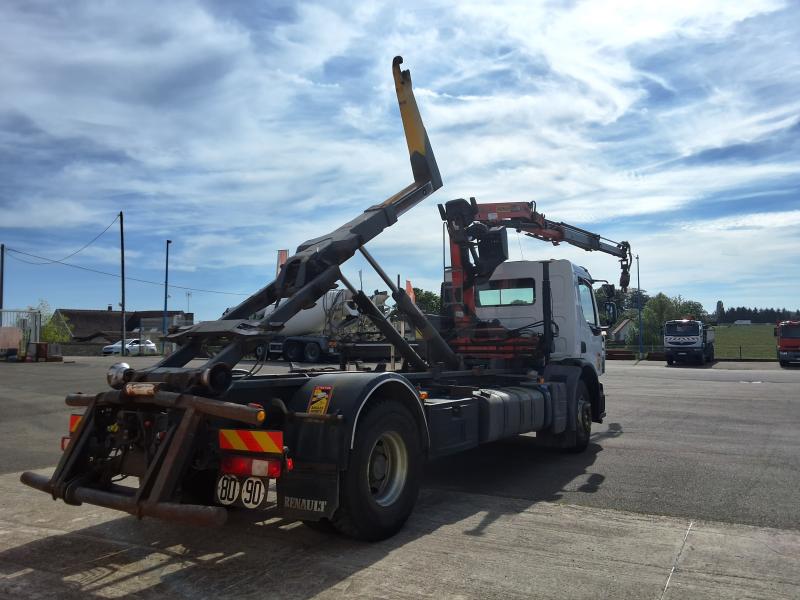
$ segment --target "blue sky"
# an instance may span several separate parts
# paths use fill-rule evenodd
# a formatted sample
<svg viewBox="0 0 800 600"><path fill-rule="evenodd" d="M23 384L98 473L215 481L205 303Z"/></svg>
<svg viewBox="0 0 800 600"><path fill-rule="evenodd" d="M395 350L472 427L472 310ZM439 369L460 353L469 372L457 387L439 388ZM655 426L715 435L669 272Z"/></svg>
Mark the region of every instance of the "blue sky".
<svg viewBox="0 0 800 600"><path fill-rule="evenodd" d="M453 198L475 196L481 201L534 200L545 215L630 242L641 258L642 288L714 303L800 308L800 7L788 2L665 2L419 3L396 3L194 2L81 3L3 2L0 11L0 240L11 248L54 259L70 255L104 229L121 209L125 213L127 275L144 280L163 281L164 239L171 238L170 281L182 286L245 294L260 288L274 276L275 252L328 231L409 183L411 176L390 71L392 56L403 55L446 185L369 245L387 271L437 291L441 272L441 224L434 204ZM52 307L99 308L119 302L119 279L6 254L5 307L24 307L45 299ZM617 263L610 257L524 239L510 235L512 259L568 258L587 266L597 278L617 278ZM119 272L117 225L67 262L98 270ZM213 318L245 296L194 291L189 306L202 318ZM163 304L163 287L128 281L128 309L157 309ZM187 308L185 289L170 289L170 308ZM344 269L353 281L362 265L355 259ZM365 270L364 288L378 287L378 281Z"/></svg>

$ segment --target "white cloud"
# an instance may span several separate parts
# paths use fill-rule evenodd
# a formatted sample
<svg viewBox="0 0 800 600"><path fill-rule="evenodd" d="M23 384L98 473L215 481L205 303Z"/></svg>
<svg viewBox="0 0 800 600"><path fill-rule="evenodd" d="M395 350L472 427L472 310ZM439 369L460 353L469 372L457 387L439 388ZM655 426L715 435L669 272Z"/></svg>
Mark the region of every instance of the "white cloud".
<svg viewBox="0 0 800 600"><path fill-rule="evenodd" d="M31 172L21 176L0 226L22 231L59 225L64 235L53 248L68 248L92 227L124 208L128 225L148 248L168 236L180 237L174 263L187 277L271 263L274 250L326 233L411 180L389 70L393 54L405 54L446 187L370 244L394 272L406 272L434 287L440 267L441 224L434 203L473 195L484 201L535 200L549 217L628 236L643 253L658 254L658 242L670 256L714 256L713 244L720 244L720 257L736 250L736 242L702 237L710 226L725 232L736 226L731 198L774 188L796 189L800 157L790 151L726 162L702 160L698 153L737 144L762 144L789 134L800 110L796 97L800 48L795 11L780 2L692 2L611 2L418 4L397 9L384 2L359 3L355 8L305 2L270 20L223 18L194 2L113 7L91 3L32 11L7 5L0 9L2 54L0 113L22 114L41 130L41 146L33 146L28 133L2 132L0 147ZM769 268L769 255L786 237L781 233L737 260L751 273ZM665 285L679 285L684 274L667 260L648 259ZM632 225L642 219L664 220L663 230L645 231ZM698 215L698 224L675 223L676 211ZM691 238L684 227L707 227ZM141 266L156 269L160 260L153 258ZM47 153L56 146L66 148L54 158Z"/></svg>

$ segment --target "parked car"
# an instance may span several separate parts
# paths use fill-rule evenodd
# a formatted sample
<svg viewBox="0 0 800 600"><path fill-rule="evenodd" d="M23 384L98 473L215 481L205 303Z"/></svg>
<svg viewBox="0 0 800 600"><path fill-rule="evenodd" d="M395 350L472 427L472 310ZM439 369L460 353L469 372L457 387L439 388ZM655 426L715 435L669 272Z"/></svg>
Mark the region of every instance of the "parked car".
<svg viewBox="0 0 800 600"><path fill-rule="evenodd" d="M141 349L138 338L125 339L125 355L134 355L145 354L149 355L158 354L158 348L151 340L147 339L141 341ZM116 343L103 347L102 352L103 356L120 354L121 344L121 340Z"/></svg>

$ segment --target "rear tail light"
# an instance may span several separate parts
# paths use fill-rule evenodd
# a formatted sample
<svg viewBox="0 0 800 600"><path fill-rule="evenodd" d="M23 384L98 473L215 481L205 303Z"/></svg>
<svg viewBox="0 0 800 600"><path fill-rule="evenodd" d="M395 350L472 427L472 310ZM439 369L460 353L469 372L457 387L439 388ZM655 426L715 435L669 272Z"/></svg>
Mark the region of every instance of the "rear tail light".
<svg viewBox="0 0 800 600"><path fill-rule="evenodd" d="M223 473L241 476L251 476L260 477L277 478L281 476L281 462L277 460L264 460L251 458L235 455L228 455L222 457L220 469Z"/></svg>
<svg viewBox="0 0 800 600"><path fill-rule="evenodd" d="M82 416L81 414L71 414L69 421L69 433L74 433L76 430L81 420Z"/></svg>
<svg viewBox="0 0 800 600"><path fill-rule="evenodd" d="M62 452L65 451L69 444L72 436L76 431L79 425L83 415L79 414L71 414L69 418L69 436L62 436L60 444Z"/></svg>

